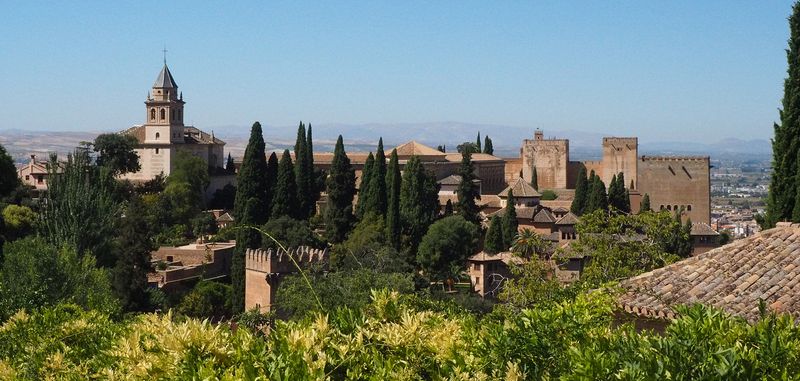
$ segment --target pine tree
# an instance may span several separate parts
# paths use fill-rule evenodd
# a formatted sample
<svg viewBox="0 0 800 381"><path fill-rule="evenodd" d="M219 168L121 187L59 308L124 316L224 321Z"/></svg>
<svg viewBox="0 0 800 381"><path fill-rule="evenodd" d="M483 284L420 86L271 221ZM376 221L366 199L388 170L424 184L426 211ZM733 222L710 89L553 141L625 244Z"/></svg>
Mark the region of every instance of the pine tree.
<svg viewBox="0 0 800 381"><path fill-rule="evenodd" d="M493 149L493 143L490 137L487 135L484 139L484 141L483 152L490 155L493 155L494 150Z"/></svg>
<svg viewBox="0 0 800 381"><path fill-rule="evenodd" d="M235 174L235 164L233 159L230 153L229 152L227 159L225 169L228 174Z"/></svg>
<svg viewBox="0 0 800 381"><path fill-rule="evenodd" d="M640 204L640 208L639 213L649 212L652 211L650 203L650 199L649 194L645 193Z"/></svg>
<svg viewBox="0 0 800 381"><path fill-rule="evenodd" d="M484 250L486 253L493 254L498 253L503 251L505 246L504 243L502 220L496 215L491 218L490 225L485 237L484 244Z"/></svg>
<svg viewBox="0 0 800 381"><path fill-rule="evenodd" d="M295 158L296 162L294 166L294 172L297 206L297 211L293 212L296 217L303 220L307 219L312 209L312 194L311 189L313 173L309 172L308 161L305 125L301 122L298 128L295 149Z"/></svg>
<svg viewBox="0 0 800 381"><path fill-rule="evenodd" d="M476 149L475 153L481 153L482 151L482 144L481 139L480 132L478 132L476 142Z"/></svg>
<svg viewBox="0 0 800 381"><path fill-rule="evenodd" d="M140 197L134 196L130 201L118 232L117 245L121 250L113 270L113 288L125 311L145 311L149 306L148 295L147 291L148 287L147 275L150 269L150 254L153 248L148 238L151 233L141 211L146 209Z"/></svg>
<svg viewBox="0 0 800 381"><path fill-rule="evenodd" d="M271 218L277 218L283 216L287 216L298 219L302 219L300 204L297 195L298 194L294 166L290 155L289 150L285 150L280 161L276 186L274 189L274 196L272 200Z"/></svg>
<svg viewBox="0 0 800 381"><path fill-rule="evenodd" d="M587 178L586 169L584 166L581 166L576 182L575 193L572 204L570 209L573 214L579 215L583 214L586 204L588 196L588 182Z"/></svg>
<svg viewBox="0 0 800 381"><path fill-rule="evenodd" d="M787 76L784 82L784 93L780 113L780 124L774 124L774 135L772 143L773 152L771 184L769 190L765 227L771 227L780 221L791 220L795 222L800 221L800 208L798 200L798 171L800 156L800 3L794 3L792 14L789 18L790 36L788 40L789 46L786 52L788 64Z"/></svg>
<svg viewBox="0 0 800 381"><path fill-rule="evenodd" d="M327 205L325 211L326 233L329 242L336 243L342 242L350 231L353 223L352 203L355 192L355 176L349 160L344 149L343 140L341 135L339 135L335 148L329 176L327 180L327 192L328 196Z"/></svg>
<svg viewBox="0 0 800 381"><path fill-rule="evenodd" d="M539 187L538 182L538 176L536 167L534 166L532 169L532 174L531 185L534 189L538 191Z"/></svg>
<svg viewBox="0 0 800 381"><path fill-rule="evenodd" d="M515 202L513 191L509 190L505 212L502 218L504 245L505 249L511 247L518 233L518 223Z"/></svg>
<svg viewBox="0 0 800 381"><path fill-rule="evenodd" d="M369 187L371 183L372 171L375 161L372 152L370 152L362 169L358 192L358 202L356 208L356 215L359 220L363 218L367 210L370 203L369 198L371 194L369 191Z"/></svg>
<svg viewBox="0 0 800 381"><path fill-rule="evenodd" d="M457 194L458 202L456 206L457 212L466 220L473 223L478 223L480 220L479 209L476 203L476 199L480 199L477 186L474 182L475 178L474 171L474 166L471 159L472 154L468 148L462 151L462 159L461 166L458 173L461 178L461 182L457 188Z"/></svg>
<svg viewBox="0 0 800 381"><path fill-rule="evenodd" d="M234 215L238 226L261 225L265 223L269 212L267 208L268 179L265 175L267 167L264 142L260 123L255 122L251 129L251 134L237 178L237 187L234 205ZM258 233L249 229L242 229L237 231L236 238L237 243L231 263L231 275L232 291L231 296L233 312L242 312L244 308L244 257L246 249L260 247L260 237Z"/></svg>
<svg viewBox="0 0 800 381"><path fill-rule="evenodd" d="M454 208L451 200L449 199L448 199L445 205L443 216L444 218L453 214Z"/></svg>
<svg viewBox="0 0 800 381"><path fill-rule="evenodd" d="M387 205L387 194L386 175L387 167L382 138L379 141L371 176L370 179L368 202L367 207L367 211L383 217L386 213Z"/></svg>
<svg viewBox="0 0 800 381"><path fill-rule="evenodd" d="M412 156L406 164L402 173L400 196L400 211L402 231L405 238L404 249L409 258L415 258L417 248L423 236L427 232L428 228L437 218L439 205L438 198L438 187L435 176L431 172L426 170L417 156Z"/></svg>
<svg viewBox="0 0 800 381"><path fill-rule="evenodd" d="M386 176L387 198L386 229L387 241L396 249L400 248L401 229L400 206L400 197L401 175L398 156L396 150L392 150Z"/></svg>

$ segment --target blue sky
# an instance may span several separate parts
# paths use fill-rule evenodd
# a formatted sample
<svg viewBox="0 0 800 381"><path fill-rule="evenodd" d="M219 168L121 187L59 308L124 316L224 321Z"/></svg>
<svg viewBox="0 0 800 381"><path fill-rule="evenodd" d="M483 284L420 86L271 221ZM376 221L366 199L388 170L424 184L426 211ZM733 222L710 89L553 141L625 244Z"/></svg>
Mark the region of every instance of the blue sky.
<svg viewBox="0 0 800 381"><path fill-rule="evenodd" d="M115 131L144 120L144 98L160 68L164 44L168 50L168 63L187 101L186 120L201 127L248 126L256 119L273 126L293 126L300 120L325 123L413 123L453 121L640 136L644 140L715 141L724 137L769 138L778 113L786 67L785 52L791 1L517 1L219 2L45 2L4 2L0 26L0 129Z"/></svg>

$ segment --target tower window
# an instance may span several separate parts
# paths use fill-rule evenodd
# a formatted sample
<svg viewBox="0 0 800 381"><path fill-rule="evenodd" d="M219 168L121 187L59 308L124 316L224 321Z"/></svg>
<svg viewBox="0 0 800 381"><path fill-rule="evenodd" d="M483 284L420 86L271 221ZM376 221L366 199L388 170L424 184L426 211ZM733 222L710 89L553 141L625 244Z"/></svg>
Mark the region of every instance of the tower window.
<svg viewBox="0 0 800 381"><path fill-rule="evenodd" d="M161 133L157 132L155 134L155 138L157 141L160 137L160 134Z"/></svg>
<svg viewBox="0 0 800 381"><path fill-rule="evenodd" d="M150 117L151 121L154 121L156 118L156 113L155 109L151 109L150 112Z"/></svg>
<svg viewBox="0 0 800 381"><path fill-rule="evenodd" d="M160 118L161 120L165 120L166 118L166 113L164 109L161 109L160 112Z"/></svg>
<svg viewBox="0 0 800 381"><path fill-rule="evenodd" d="M155 150L155 154L159 154L159 148L156 148Z"/></svg>
<svg viewBox="0 0 800 381"><path fill-rule="evenodd" d="M687 211L691 211L692 210L692 206L691 205L687 205Z"/></svg>

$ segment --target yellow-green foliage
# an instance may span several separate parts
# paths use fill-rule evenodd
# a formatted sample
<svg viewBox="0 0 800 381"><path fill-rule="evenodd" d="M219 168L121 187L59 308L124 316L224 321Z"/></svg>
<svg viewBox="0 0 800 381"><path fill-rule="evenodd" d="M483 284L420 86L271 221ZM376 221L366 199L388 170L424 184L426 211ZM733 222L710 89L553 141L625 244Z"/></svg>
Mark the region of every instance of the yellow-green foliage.
<svg viewBox="0 0 800 381"><path fill-rule="evenodd" d="M682 316L661 335L636 332L632 327L612 325L612 296L602 292L583 294L570 301L538 309L524 309L513 315L495 315L480 320L433 303L385 291L373 293L373 302L362 310L344 309L298 321L276 322L266 335L256 335L245 329L231 329L229 325L175 317L170 314L143 314L118 323L101 314L65 304L33 313L18 312L0 326L0 379L63 379L158 380L185 379L208 380L314 380L319 379L396 380L419 379L445 380L546 379L586 380L599 379L703 379L714 380L747 379L793 379L800 371L800 331L790 317L768 316L755 325L700 306L680 309Z"/></svg>

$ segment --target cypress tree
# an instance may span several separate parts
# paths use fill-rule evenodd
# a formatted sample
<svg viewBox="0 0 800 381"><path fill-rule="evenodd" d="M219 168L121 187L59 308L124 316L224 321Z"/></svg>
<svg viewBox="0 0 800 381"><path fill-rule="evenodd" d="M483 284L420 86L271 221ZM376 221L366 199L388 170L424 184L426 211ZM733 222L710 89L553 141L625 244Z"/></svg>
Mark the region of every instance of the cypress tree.
<svg viewBox="0 0 800 381"><path fill-rule="evenodd" d="M484 244L484 250L486 253L493 254L501 252L504 250L504 244L503 229L501 219L496 215L491 218L490 225L485 237Z"/></svg>
<svg viewBox="0 0 800 381"><path fill-rule="evenodd" d="M624 173L620 172L617 177L618 179L618 189L620 193L619 197L620 201L620 205L619 209L625 213L631 213L631 204L629 192L625 186L625 182Z"/></svg>
<svg viewBox="0 0 800 381"><path fill-rule="evenodd" d="M329 242L336 243L342 242L350 231L353 223L352 203L355 192L355 176L349 160L344 149L343 140L340 134L334 150L334 154L329 175L327 179L327 192L328 196L327 205L325 211L326 235Z"/></svg>
<svg viewBox="0 0 800 381"><path fill-rule="evenodd" d="M298 128L295 149L295 158L296 162L294 166L294 178L296 183L295 187L296 191L297 209L293 214L299 219L307 219L312 208L312 200L311 187L313 174L309 172L308 161L305 125L301 122Z"/></svg>
<svg viewBox="0 0 800 381"><path fill-rule="evenodd" d="M465 149L462 153L462 159L461 166L458 173L461 177L461 181L457 189L457 194L458 202L456 206L457 212L466 220L473 223L477 223L480 221L479 210L475 200L480 198L477 187L474 182L475 177L474 172L474 166L471 160L471 150Z"/></svg>
<svg viewBox="0 0 800 381"><path fill-rule="evenodd" d="M539 188L538 183L538 176L536 167L534 166L532 169L532 174L531 185L534 189L538 191Z"/></svg>
<svg viewBox="0 0 800 381"><path fill-rule="evenodd" d="M402 231L407 240L404 245L406 254L411 258L416 257L416 250L422 238L438 215L438 186L434 175L425 169L418 156L412 156L406 164L402 174L400 197L400 211Z"/></svg>
<svg viewBox="0 0 800 381"><path fill-rule="evenodd" d="M117 244L121 250L113 271L113 288L125 311L144 311L149 307L149 303L147 291L148 285L147 275L151 267L150 262L152 246L148 238L151 234L142 212L145 208L140 197L135 195L131 199L124 217L121 221Z"/></svg>
<svg viewBox="0 0 800 381"><path fill-rule="evenodd" d="M386 177L387 167L382 138L380 138L370 179L368 202L367 207L367 211L383 217L386 213L387 207L387 192Z"/></svg>
<svg viewBox="0 0 800 381"><path fill-rule="evenodd" d="M392 150L386 176L387 198L386 229L387 240L395 249L399 249L400 245L401 226L400 211L400 197L401 175L398 156L396 150Z"/></svg>
<svg viewBox="0 0 800 381"><path fill-rule="evenodd" d="M300 204L297 195L298 194L294 167L289 151L285 150L280 161L276 186L274 189L274 196L272 200L271 218L277 218L283 216L287 216L298 219L302 218Z"/></svg>
<svg viewBox="0 0 800 381"><path fill-rule="evenodd" d="M448 199L445 205L443 216L444 217L446 217L452 215L454 210L452 202L450 199Z"/></svg>
<svg viewBox="0 0 800 381"><path fill-rule="evenodd" d="M649 212L652 211L650 203L650 199L649 194L645 193L640 204L640 208L639 213Z"/></svg>
<svg viewBox="0 0 800 381"><path fill-rule="evenodd" d="M511 247L518 233L518 223L514 197L513 195L513 191L510 190L508 194L507 203L502 220L504 247L507 248Z"/></svg>
<svg viewBox="0 0 800 381"><path fill-rule="evenodd" d="M490 155L493 155L494 150L493 149L493 143L490 137L487 135L484 139L484 141L483 152Z"/></svg>
<svg viewBox="0 0 800 381"><path fill-rule="evenodd" d="M591 180L590 190L586 208L583 213L590 213L596 210L608 210L608 200L606 191L606 187L602 180L592 171L590 176Z"/></svg>
<svg viewBox="0 0 800 381"><path fill-rule="evenodd" d="M800 202L796 201L798 197L798 161L800 159L800 4L796 2L793 6L792 14L789 18L790 35L786 52L788 65L787 74L784 83L784 93L782 103L782 110L779 110L780 124L774 123L774 135L772 143L773 153L772 167L773 171L769 191L765 227L772 227L779 221L791 220L795 222L800 221Z"/></svg>
<svg viewBox="0 0 800 381"><path fill-rule="evenodd" d="M316 212L316 203L319 199L320 193L322 189L317 185L317 177L321 175L314 169L314 160L313 155L314 151L313 147L312 128L310 122L308 125L306 143L306 151L307 161L306 159L307 172L309 175L307 188L309 196L309 207L308 216L313 216Z"/></svg>
<svg viewBox="0 0 800 381"><path fill-rule="evenodd" d="M225 169L228 174L235 174L235 164L233 159L230 153L229 152L227 159Z"/></svg>
<svg viewBox="0 0 800 381"><path fill-rule="evenodd" d="M476 153L481 153L482 151L482 146L480 132L478 132L476 142Z"/></svg>
<svg viewBox="0 0 800 381"><path fill-rule="evenodd" d="M237 178L237 186L234 207L234 216L239 226L258 225L263 225L267 221L268 212L266 199L268 194L268 180L265 174L267 167L264 142L260 122L255 122L252 127L249 140ZM260 237L258 233L248 229L237 230L236 237L237 244L231 262L231 277L232 289L231 296L232 308L234 312L242 312L244 307L244 257L246 249L260 247Z"/></svg>
<svg viewBox="0 0 800 381"><path fill-rule="evenodd" d="M276 186L277 181L279 164L279 160L276 153L272 152L269 157L267 163L265 174L265 180L267 184L267 196L263 202L263 204L267 211L271 214L271 203L274 196L274 190Z"/></svg>
<svg viewBox="0 0 800 381"><path fill-rule="evenodd" d="M364 216L370 203L369 198L371 194L369 191L369 187L371 183L372 172L374 165L374 155L370 152L362 169L358 193L358 201L356 209L356 216L361 220Z"/></svg>
<svg viewBox="0 0 800 381"><path fill-rule="evenodd" d="M587 200L588 192L588 184L586 170L585 166L581 166L576 183L575 192L574 198L570 208L571 212L577 215L581 215L585 208Z"/></svg>
<svg viewBox="0 0 800 381"><path fill-rule="evenodd" d="M614 174L608 188L608 202L610 207L614 210L619 210L620 205L622 201L619 199L620 195L618 188L619 185L616 174Z"/></svg>

